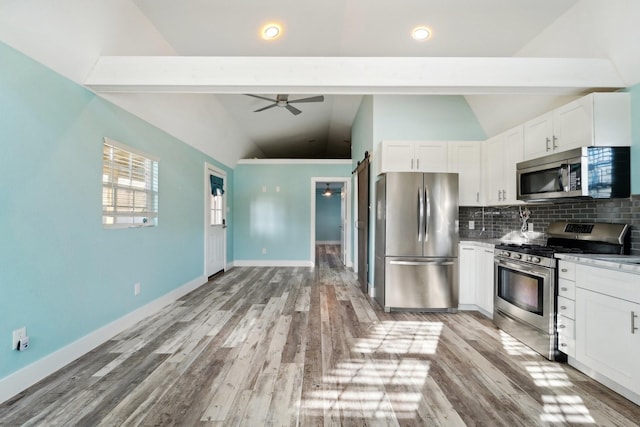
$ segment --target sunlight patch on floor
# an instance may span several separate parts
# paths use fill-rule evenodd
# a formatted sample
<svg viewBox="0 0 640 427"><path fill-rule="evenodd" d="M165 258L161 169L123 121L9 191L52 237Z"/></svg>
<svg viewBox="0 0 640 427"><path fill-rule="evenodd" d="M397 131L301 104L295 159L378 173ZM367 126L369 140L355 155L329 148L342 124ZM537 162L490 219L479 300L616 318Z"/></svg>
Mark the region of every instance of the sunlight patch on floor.
<svg viewBox="0 0 640 427"><path fill-rule="evenodd" d="M500 335L503 347L508 354L513 356L528 355L536 355L537 353L527 346L521 342L511 336L505 332L501 330Z"/></svg>
<svg viewBox="0 0 640 427"><path fill-rule="evenodd" d="M318 416L332 410L339 411L343 416L363 418L395 417L404 419L413 417L422 398L421 390L427 378L430 365L429 361L410 359L400 360L350 360L338 363L335 369L331 370L329 374L323 377L323 387L307 394L302 403L302 409L308 411L309 414Z"/></svg>
<svg viewBox="0 0 640 427"><path fill-rule="evenodd" d="M439 339L443 326L441 322L397 321L385 321L376 325L367 338L357 339L353 351L367 354L374 353L409 354L435 354L436 352Z"/></svg>
<svg viewBox="0 0 640 427"><path fill-rule="evenodd" d="M587 407L579 396L571 395L542 395L543 405L543 412L540 417L541 421L546 422L588 423L595 424L595 420L591 416Z"/></svg>
<svg viewBox="0 0 640 427"><path fill-rule="evenodd" d="M335 416L362 419L413 419L423 398L422 389L427 379L430 367L430 360L420 360L420 355L431 355L436 353L438 342L444 325L440 322L412 321L383 321L372 327L366 337L355 340L351 355L360 353L362 358L353 358L336 361L334 368L323 375L322 384L317 384L315 390L304 394L300 409L313 416Z"/></svg>
<svg viewBox="0 0 640 427"><path fill-rule="evenodd" d="M568 376L560 364L548 362L525 362L523 364L529 374L533 379L536 386L543 387L568 387L573 385L569 380Z"/></svg>

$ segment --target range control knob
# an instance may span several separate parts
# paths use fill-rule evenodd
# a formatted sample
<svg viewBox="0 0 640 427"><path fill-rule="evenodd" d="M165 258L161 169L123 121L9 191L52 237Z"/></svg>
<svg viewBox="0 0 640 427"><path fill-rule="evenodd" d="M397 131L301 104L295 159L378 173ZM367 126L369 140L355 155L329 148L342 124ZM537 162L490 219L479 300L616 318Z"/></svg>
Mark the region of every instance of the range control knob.
<svg viewBox="0 0 640 427"><path fill-rule="evenodd" d="M535 257L535 256L531 258L531 262L536 263L540 263L541 261L542 260L538 257Z"/></svg>
<svg viewBox="0 0 640 427"><path fill-rule="evenodd" d="M514 259L521 259L522 257L523 256L519 253L514 253L513 256Z"/></svg>
<svg viewBox="0 0 640 427"><path fill-rule="evenodd" d="M532 261L532 257L530 256L526 256L525 261L530 262Z"/></svg>

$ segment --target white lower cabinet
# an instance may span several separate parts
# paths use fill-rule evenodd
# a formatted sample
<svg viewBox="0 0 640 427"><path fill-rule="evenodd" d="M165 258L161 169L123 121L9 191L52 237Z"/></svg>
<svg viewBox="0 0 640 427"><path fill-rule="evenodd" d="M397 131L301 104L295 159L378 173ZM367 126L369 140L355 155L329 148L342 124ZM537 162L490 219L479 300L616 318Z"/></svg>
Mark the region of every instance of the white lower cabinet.
<svg viewBox="0 0 640 427"><path fill-rule="evenodd" d="M640 394L640 370L638 366L640 359L640 291L639 287L640 275L582 265L578 265L576 269L575 334L575 359L593 373L603 376L636 394Z"/></svg>
<svg viewBox="0 0 640 427"><path fill-rule="evenodd" d="M469 243L460 243L459 260L459 305L467 309L471 305L476 307L480 311L488 317L492 317L493 313L494 291L494 260L493 262L494 249L489 245Z"/></svg>

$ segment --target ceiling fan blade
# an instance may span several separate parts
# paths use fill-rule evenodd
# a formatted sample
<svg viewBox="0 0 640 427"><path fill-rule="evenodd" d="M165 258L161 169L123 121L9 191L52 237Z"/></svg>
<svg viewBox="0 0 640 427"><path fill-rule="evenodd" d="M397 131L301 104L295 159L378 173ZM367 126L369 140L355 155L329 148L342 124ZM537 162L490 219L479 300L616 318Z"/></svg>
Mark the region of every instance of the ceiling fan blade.
<svg viewBox="0 0 640 427"><path fill-rule="evenodd" d="M324 100L324 96L316 96L312 97L304 98L300 99L287 101L290 103L298 103L317 102L323 102Z"/></svg>
<svg viewBox="0 0 640 427"><path fill-rule="evenodd" d="M289 110L292 114L297 115L301 113L302 113L302 111L292 106L287 104L286 106L285 106L287 110Z"/></svg>
<svg viewBox="0 0 640 427"><path fill-rule="evenodd" d="M273 104L269 105L265 107L261 108L257 110L254 110L254 112L260 112L277 106L277 104Z"/></svg>
<svg viewBox="0 0 640 427"><path fill-rule="evenodd" d="M261 96L250 94L246 94L244 95L256 98L273 102L277 102L277 100Z"/></svg>

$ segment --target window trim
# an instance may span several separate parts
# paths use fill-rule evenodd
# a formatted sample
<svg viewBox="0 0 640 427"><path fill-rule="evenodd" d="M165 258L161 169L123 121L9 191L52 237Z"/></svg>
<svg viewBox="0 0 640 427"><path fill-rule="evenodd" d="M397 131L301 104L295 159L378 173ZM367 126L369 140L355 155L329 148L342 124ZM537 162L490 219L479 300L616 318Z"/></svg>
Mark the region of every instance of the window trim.
<svg viewBox="0 0 640 427"><path fill-rule="evenodd" d="M145 228L148 227L156 227L158 224L159 202L159 187L158 183L159 179L159 158L143 151L132 147L104 136L102 147L103 158L102 163L102 197L103 201L102 220L103 229ZM153 215L146 215L152 219L147 223L115 223L111 224L105 223L105 216L119 216L133 219L141 216L133 213L130 216L126 215L116 215L112 212L104 211L104 190L106 187L104 180L104 166L105 168L104 154L106 145L111 146L117 149L125 151L133 155L140 156L154 163L155 165L155 177L150 178L155 182L155 189L149 189L145 188L144 191L147 195L155 198L156 210L146 212ZM139 188L134 188L139 191Z"/></svg>

